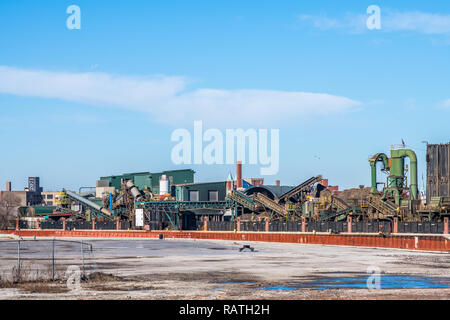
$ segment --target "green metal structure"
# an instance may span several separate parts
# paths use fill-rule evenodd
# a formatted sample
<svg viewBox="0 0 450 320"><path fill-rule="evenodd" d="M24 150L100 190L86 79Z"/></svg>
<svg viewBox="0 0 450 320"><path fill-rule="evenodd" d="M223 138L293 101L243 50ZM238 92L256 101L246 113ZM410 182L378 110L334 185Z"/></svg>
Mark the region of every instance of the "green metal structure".
<svg viewBox="0 0 450 320"><path fill-rule="evenodd" d="M198 192L198 201L223 201L227 198L226 182L224 181L222 182L215 182L195 183L176 185L175 188L175 196L177 201L193 201L193 199L190 199L190 192ZM217 199L210 199L210 192L217 192Z"/></svg>
<svg viewBox="0 0 450 320"><path fill-rule="evenodd" d="M379 153L375 155L369 160L371 169L372 194L378 194L377 183L377 163L382 162L383 166L382 170L389 173L386 186L384 190L382 199L387 199L388 195L392 195L394 197L396 206L400 206L403 195L403 191L409 188L410 194L410 200L418 200L418 179L417 158L416 154L413 150L391 147L391 158L389 159L385 153ZM410 161L410 185L408 188L407 184L405 160L408 157Z"/></svg>
<svg viewBox="0 0 450 320"><path fill-rule="evenodd" d="M160 177L165 174L169 180L171 185L193 183L195 171L188 169L185 170L176 170L166 171L158 173L145 172L133 173L126 173L122 175L115 176L101 177L100 180L107 181L109 182L109 186L115 187L117 191L121 189L121 180L132 180L135 185L139 190L150 189L155 194L159 194L159 189Z"/></svg>

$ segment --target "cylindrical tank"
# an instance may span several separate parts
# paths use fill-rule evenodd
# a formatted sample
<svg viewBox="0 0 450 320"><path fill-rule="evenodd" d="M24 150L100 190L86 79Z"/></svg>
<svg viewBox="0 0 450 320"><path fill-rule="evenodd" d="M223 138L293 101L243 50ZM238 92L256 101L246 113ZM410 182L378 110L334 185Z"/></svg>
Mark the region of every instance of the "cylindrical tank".
<svg viewBox="0 0 450 320"><path fill-rule="evenodd" d="M166 175L162 175L160 179L160 195L165 195L169 193L169 189L170 185L169 180Z"/></svg>
<svg viewBox="0 0 450 320"><path fill-rule="evenodd" d="M132 180L128 180L126 183L126 185L129 189L134 199L137 199L141 197L141 194L139 190L134 184Z"/></svg>

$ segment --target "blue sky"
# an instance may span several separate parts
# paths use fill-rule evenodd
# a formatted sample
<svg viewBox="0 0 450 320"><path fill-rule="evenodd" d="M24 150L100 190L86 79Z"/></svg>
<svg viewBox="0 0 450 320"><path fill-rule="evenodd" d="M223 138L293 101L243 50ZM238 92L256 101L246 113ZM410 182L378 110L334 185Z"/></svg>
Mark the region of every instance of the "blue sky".
<svg viewBox="0 0 450 320"><path fill-rule="evenodd" d="M93 186L99 176L138 171L156 171L191 167L197 172L196 181L224 180L234 166L175 166L171 161L171 133L179 127L193 131L193 120L203 120L206 128L280 129L280 170L278 175L265 177L268 184L279 178L284 184L293 185L319 173L344 188L370 184L369 156L379 152L389 152L390 144L400 144L402 139L418 153L422 175L424 171L425 145L421 142L444 143L449 142L450 92L450 3L446 1L224 1L49 1L1 0L0 5L0 134L2 140L2 167L0 181L12 181L14 189L23 189L28 176L40 176L45 190ZM369 30L364 27L367 6L375 4L381 8L381 30ZM81 8L81 30L68 30L66 8L73 3ZM259 166L246 165L244 169L247 177L259 177ZM303 93L312 95L307 99Z"/></svg>

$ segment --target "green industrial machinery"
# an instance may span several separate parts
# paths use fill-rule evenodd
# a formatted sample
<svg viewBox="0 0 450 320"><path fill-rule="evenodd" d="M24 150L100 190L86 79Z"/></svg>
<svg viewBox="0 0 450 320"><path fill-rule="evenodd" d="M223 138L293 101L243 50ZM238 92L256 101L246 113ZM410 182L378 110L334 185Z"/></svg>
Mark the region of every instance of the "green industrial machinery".
<svg viewBox="0 0 450 320"><path fill-rule="evenodd" d="M371 166L372 176L372 194L378 194L377 181L377 163L382 161L383 165L382 171L389 173L386 186L383 192L382 200L386 200L391 196L397 206L401 206L401 202L404 197L404 192L409 190L409 200L418 200L418 183L417 158L416 154L413 150L391 147L391 158L388 158L386 154L382 153L378 153L369 160ZM404 159L409 158L410 162L410 166L409 170L410 174L410 186L407 185L407 172Z"/></svg>
<svg viewBox="0 0 450 320"><path fill-rule="evenodd" d="M408 219L414 216L419 209L420 205L418 186L418 175L417 158L416 153L412 150L403 148L405 146L392 146L390 159L385 153L378 153L369 159L371 170L371 193L368 198L367 202L372 211L377 213L379 218L381 217L386 218L399 217L404 219ZM382 192L378 192L377 163L382 163L381 171L386 173L388 176ZM408 169L405 159L409 159L410 164ZM408 183L408 171L410 179Z"/></svg>

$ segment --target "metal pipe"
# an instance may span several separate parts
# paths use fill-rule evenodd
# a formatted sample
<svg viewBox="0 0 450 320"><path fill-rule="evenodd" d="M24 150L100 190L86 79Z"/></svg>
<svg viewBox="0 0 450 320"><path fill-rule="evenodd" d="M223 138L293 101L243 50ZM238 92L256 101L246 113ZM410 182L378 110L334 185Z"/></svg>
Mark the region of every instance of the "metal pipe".
<svg viewBox="0 0 450 320"><path fill-rule="evenodd" d="M390 169L389 166L389 160L386 154L382 153L379 153L375 155L369 160L371 168L371 185L372 183L371 193L378 193L377 184L377 170L376 166L378 162L382 162L384 167L383 166L383 170Z"/></svg>
<svg viewBox="0 0 450 320"><path fill-rule="evenodd" d="M81 248L82 264L82 279L86 278L85 277L85 271L84 256L83 242L81 239Z"/></svg>
<svg viewBox="0 0 450 320"><path fill-rule="evenodd" d="M18 259L17 276L17 281L20 281L21 265L21 254L20 256L21 249L21 242L19 239L18 244Z"/></svg>
<svg viewBox="0 0 450 320"><path fill-rule="evenodd" d="M55 240L53 237L52 246L52 281L54 281L55 275Z"/></svg>
<svg viewBox="0 0 450 320"><path fill-rule="evenodd" d="M137 200L143 197L142 196L142 195L138 188L135 185L132 180L128 180L126 183L126 186L130 191L134 199Z"/></svg>
<svg viewBox="0 0 450 320"><path fill-rule="evenodd" d="M410 193L411 199L416 200L418 199L418 177L417 158L416 154L413 150L405 149L401 149L397 150L392 150L391 153L393 160L393 168L394 166L394 159L396 164L396 172L394 172L394 175L404 175L404 158L407 157L410 159Z"/></svg>

